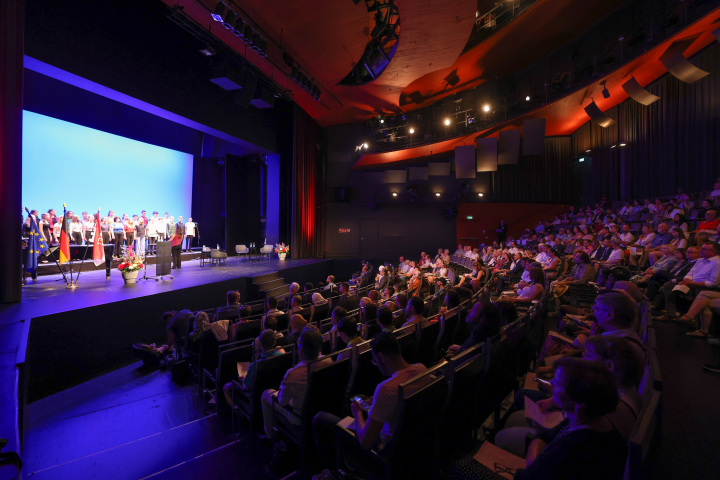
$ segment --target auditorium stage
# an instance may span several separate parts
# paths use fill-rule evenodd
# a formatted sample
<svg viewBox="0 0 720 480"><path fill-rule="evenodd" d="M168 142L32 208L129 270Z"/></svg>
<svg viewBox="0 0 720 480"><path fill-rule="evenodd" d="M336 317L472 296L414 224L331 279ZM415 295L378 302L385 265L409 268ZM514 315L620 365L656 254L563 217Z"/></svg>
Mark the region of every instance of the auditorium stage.
<svg viewBox="0 0 720 480"><path fill-rule="evenodd" d="M18 363L24 362L24 379L20 378L21 385L26 385L27 401L33 401L128 364L134 360L131 344L138 342L166 342L161 316L164 311L185 309L198 310L226 304L225 293L229 290L240 290L243 302L264 296L253 282L255 277L276 272L286 282L325 281L328 274L335 274L344 279L359 266L359 260L331 260L319 259L244 261L229 258L226 266L200 266L200 260L184 261L181 269L171 271L172 279L167 276L160 280L139 281L136 285L125 285L119 271L113 269L110 279L106 279L104 270L82 272L76 289L67 289L61 275L40 276L36 283L31 282L23 288L23 302L0 307L0 329L13 333L1 342L4 349L18 349ZM154 265L148 273L154 273Z"/></svg>

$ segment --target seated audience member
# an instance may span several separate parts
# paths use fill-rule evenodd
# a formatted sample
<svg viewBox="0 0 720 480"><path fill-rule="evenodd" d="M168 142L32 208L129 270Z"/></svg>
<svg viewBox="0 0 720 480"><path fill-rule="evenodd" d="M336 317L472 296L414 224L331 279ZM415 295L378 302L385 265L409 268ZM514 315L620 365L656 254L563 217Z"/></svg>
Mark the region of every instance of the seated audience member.
<svg viewBox="0 0 720 480"><path fill-rule="evenodd" d="M408 304L408 296L404 293L400 293L402 294L397 295L396 300L397 310L393 313L394 319L393 324L397 329L405 323L407 306Z"/></svg>
<svg viewBox="0 0 720 480"><path fill-rule="evenodd" d="M289 291L289 295L285 297L284 302L285 302L284 307L285 311L291 310L292 306L292 302L294 298L298 294L300 290L300 285L296 282L290 283Z"/></svg>
<svg viewBox="0 0 720 480"><path fill-rule="evenodd" d="M322 294L316 292L312 294L311 298L312 302L312 305L315 306L322 305L328 303L328 300L325 299L322 295Z"/></svg>
<svg viewBox="0 0 720 480"><path fill-rule="evenodd" d="M392 312L388 307L383 307L378 310L378 315L377 320L383 331L387 331L391 332L395 329L393 325L393 317Z"/></svg>
<svg viewBox="0 0 720 480"><path fill-rule="evenodd" d="M371 303L378 305L377 304L380 297L379 292L376 290L369 290L368 293L367 298L369 298Z"/></svg>
<svg viewBox="0 0 720 480"><path fill-rule="evenodd" d="M259 360L263 360L271 357L285 353L285 351L281 348L276 348L276 340L275 331L267 329L262 331L258 339L259 345L262 353ZM242 382L244 390L245 389L249 388L254 379L256 367L256 362L252 362L248 368L245 376L237 377ZM224 396L228 405L232 408L232 395L231 388L232 382L228 382L223 387Z"/></svg>
<svg viewBox="0 0 720 480"><path fill-rule="evenodd" d="M618 241L612 240L614 241L610 241L611 248L611 252L607 260L599 263L599 270L600 270L597 281L600 286L605 287L611 271L615 268L619 266L624 258L624 250ZM610 285L606 288L612 288Z"/></svg>
<svg viewBox="0 0 720 480"><path fill-rule="evenodd" d="M710 338L710 327L712 319L712 310L716 310L720 309L720 291L702 290L694 300L687 313L680 318L680 321L688 323L695 322L695 317L700 316L700 321L699 328L695 330L686 333L686 335L699 338Z"/></svg>
<svg viewBox="0 0 720 480"><path fill-rule="evenodd" d="M188 349L197 354L200 350L200 340L206 335L211 333L211 327L207 313L203 312L199 312L195 317L193 326L193 330L188 337Z"/></svg>
<svg viewBox="0 0 720 480"><path fill-rule="evenodd" d="M521 251L516 251L513 256L513 260L510 265L507 266L503 269L497 272L495 290L496 291L502 292L506 285L511 281L512 277L516 277L520 275L524 272L525 266L529 259L523 258Z"/></svg>
<svg viewBox="0 0 720 480"><path fill-rule="evenodd" d="M350 288L348 282L342 282L339 287L339 291L340 295L337 297L332 299L332 306L335 307L339 306L349 310L350 299L349 294Z"/></svg>
<svg viewBox="0 0 720 480"><path fill-rule="evenodd" d="M360 310L359 321L364 324L366 324L376 319L378 306L376 303L371 300L366 302L361 301ZM368 298L367 296L362 298Z"/></svg>
<svg viewBox="0 0 720 480"><path fill-rule="evenodd" d="M446 320L455 316L458 314L458 307L461 302L460 297L456 288L452 288L454 289L450 289L446 292L442 307L441 307L439 312L442 317Z"/></svg>
<svg viewBox="0 0 720 480"><path fill-rule="evenodd" d="M300 311L303 309L302 304L302 296L300 295L296 295L292 297L290 305L291 305L290 309L286 312L289 314L295 313Z"/></svg>
<svg viewBox="0 0 720 480"><path fill-rule="evenodd" d="M218 309L214 317L214 321L223 320L235 320L239 317L240 299L241 297L239 291L228 291L226 295L227 301L227 305Z"/></svg>
<svg viewBox="0 0 720 480"><path fill-rule="evenodd" d="M290 317L290 330L287 336L288 343L297 343L300 336L303 330L308 324L307 320L299 314L295 314Z"/></svg>
<svg viewBox="0 0 720 480"><path fill-rule="evenodd" d="M672 245L662 245L655 253L655 261L650 262L652 266L632 278L633 283L643 284L649 281L652 276L657 273L663 271L670 271L678 261L675 254L675 247Z"/></svg>
<svg viewBox="0 0 720 480"><path fill-rule="evenodd" d="M487 300L480 300L474 304L469 311L465 320L470 330L470 335L463 345L450 345L448 348L448 356L454 356L474 346L483 342L499 333L501 329L501 319L500 312L497 306ZM510 302L502 302L507 305Z"/></svg>
<svg viewBox="0 0 720 480"><path fill-rule="evenodd" d="M652 226L648 225L643 225L641 228L641 233L635 243L630 246L630 255L629 259L631 265L638 265L638 260L644 251L651 243L655 239L655 234L652 230Z"/></svg>
<svg viewBox="0 0 720 480"><path fill-rule="evenodd" d="M338 306L333 309L331 316L331 321L332 327L330 331L336 331L338 323L339 323L340 319L347 317L347 309Z"/></svg>
<svg viewBox="0 0 720 480"><path fill-rule="evenodd" d="M568 425L547 445L541 438L531 441L526 460L527 468L516 471L515 480L544 478L557 480L583 478L603 480L622 479L627 455L627 443L605 417L615 410L619 399L613 375L604 364L575 358L561 358L556 363L556 372L553 381L553 400L568 418Z"/></svg>
<svg viewBox="0 0 720 480"><path fill-rule="evenodd" d="M188 336L189 320L192 315L191 311L184 309L179 312L173 311L165 312L162 317L164 322L168 341L168 348L174 350L176 357L180 357Z"/></svg>
<svg viewBox="0 0 720 480"><path fill-rule="evenodd" d="M706 210L704 216L704 221L700 222L697 228L694 233L699 234L704 233L708 235L714 234L716 231L720 222L720 218L718 218L718 209L713 207Z"/></svg>
<svg viewBox="0 0 720 480"><path fill-rule="evenodd" d="M348 347L362 342L363 340L359 333L358 329L359 325L357 320L353 317L345 317L338 322L337 329L342 340L345 344ZM351 352L345 352L337 355L337 362L351 357Z"/></svg>
<svg viewBox="0 0 720 480"><path fill-rule="evenodd" d="M265 433L265 438L270 439L274 438L275 417L276 411L280 414L287 417L290 423L294 425L300 425L308 381L308 363L319 358L323 341L322 336L316 327L310 325L303 328L298 340L298 354L300 359L299 363L287 371L280 385L279 391L269 389L264 391L261 400ZM332 362L331 358L327 356L327 362ZM274 405L274 396L278 403ZM293 414L288 414L289 410Z"/></svg>
<svg viewBox="0 0 720 480"><path fill-rule="evenodd" d="M648 262L649 254L658 250L660 246L670 244L672 237L669 231L669 227L667 223L662 223L657 226L658 231L644 250L643 255L638 263L639 266L644 266Z"/></svg>
<svg viewBox="0 0 720 480"><path fill-rule="evenodd" d="M269 316L264 320L262 328L266 330L270 330L274 332L276 341L283 345L287 345L288 343L287 338L280 332L278 332L278 321L276 316Z"/></svg>
<svg viewBox="0 0 720 480"><path fill-rule="evenodd" d="M406 310L406 320L402 327L404 327L415 324L419 324L423 327L427 326L428 322L423 316L424 302L422 298L417 296L409 299Z"/></svg>
<svg viewBox="0 0 720 480"><path fill-rule="evenodd" d="M505 296L501 297L503 301L518 302L530 302L539 298L543 295L545 281L543 272L541 268L531 268L529 271L529 282L520 282L516 292L516 296Z"/></svg>
<svg viewBox="0 0 720 480"><path fill-rule="evenodd" d="M389 378L378 385L375 390L370 408L367 413L355 402L351 402L351 411L354 418L354 429L360 447L364 449L373 449L381 453L391 440L398 423L397 408L399 386L427 370L423 364L408 364L402 355L398 341L392 332L379 332L370 343L374 361L381 373ZM326 467L334 471L324 471L325 478L337 478L335 470L342 465L337 465L336 446L336 424L342 419L326 412L320 412L313 418L313 427L316 443Z"/></svg>
<svg viewBox="0 0 720 480"><path fill-rule="evenodd" d="M629 437L642 407L642 402L639 391L644 371L644 360L625 338L610 336L595 336L589 338L586 345L587 349L583 356L585 360L603 363L614 376L619 397L619 401L614 411L605 417L610 425L625 439ZM543 429L526 418L524 410L520 410L510 415L504 427L495 437L495 445L525 458L526 440L528 435L536 436L540 434L544 437L553 436L554 432L542 433ZM558 406L551 397L537 401L540 411L559 410Z"/></svg>
<svg viewBox="0 0 720 480"><path fill-rule="evenodd" d="M628 293L617 291L610 291L598 295L593 306L593 311L597 324L602 335L612 335L626 338L643 358L645 354L645 348L640 338L634 329L637 312L637 305ZM575 343L583 348L587 339L587 335L581 334L576 338Z"/></svg>
<svg viewBox="0 0 720 480"><path fill-rule="evenodd" d="M700 257L687 274L677 285L686 287L690 294L690 287L717 287L720 275L720 259L718 255L720 252L720 245L716 243L708 242L703 244L700 250ZM681 320L677 313L676 296L675 285L669 282L661 288L665 302L665 315L659 318L661 320Z"/></svg>
<svg viewBox="0 0 720 480"><path fill-rule="evenodd" d="M271 296L267 298L267 306L268 310L267 311L266 316L270 316L279 315L283 314L284 312L278 309L278 301L276 297Z"/></svg>
<svg viewBox="0 0 720 480"><path fill-rule="evenodd" d="M700 253L700 249L695 246L690 246L687 250L679 249L675 251L676 264L668 271L660 271L653 274L647 282L645 294L652 304L654 309L658 309L662 305L663 299L663 295L658 295L658 291L665 283L669 282L676 284L684 279L699 257Z"/></svg>
<svg viewBox="0 0 720 480"><path fill-rule="evenodd" d="M336 291L337 286L335 283L335 276L333 275L329 275L326 280L326 284L323 289L324 290Z"/></svg>

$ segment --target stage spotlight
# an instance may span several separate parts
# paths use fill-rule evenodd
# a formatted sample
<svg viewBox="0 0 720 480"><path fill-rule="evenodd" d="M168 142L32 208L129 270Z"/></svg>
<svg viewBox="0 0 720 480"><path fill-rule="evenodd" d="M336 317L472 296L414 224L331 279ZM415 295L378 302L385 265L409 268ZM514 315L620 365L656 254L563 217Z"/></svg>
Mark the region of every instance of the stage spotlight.
<svg viewBox="0 0 720 480"><path fill-rule="evenodd" d="M444 120L444 124L447 126L451 125L450 124L450 120L451 119L447 118Z"/></svg>
<svg viewBox="0 0 720 480"><path fill-rule="evenodd" d="M485 195L481 192L479 192L478 195L479 197L483 197Z"/></svg>
<svg viewBox="0 0 720 480"><path fill-rule="evenodd" d="M386 123L385 122L385 119L382 117L379 118L379 123L382 124Z"/></svg>
<svg viewBox="0 0 720 480"><path fill-rule="evenodd" d="M399 196L398 195L398 193L396 192L392 192L392 196L395 197Z"/></svg>
<svg viewBox="0 0 720 480"><path fill-rule="evenodd" d="M441 193L440 192L436 192L435 195L436 197L440 197L441 195Z"/></svg>
<svg viewBox="0 0 720 480"><path fill-rule="evenodd" d="M591 149L588 149L588 151L587 149L585 153L590 153L591 151Z"/></svg>
<svg viewBox="0 0 720 480"><path fill-rule="evenodd" d="M530 101L531 99L531 98L528 94L525 98L526 101Z"/></svg>
<svg viewBox="0 0 720 480"><path fill-rule="evenodd" d="M619 146L621 147L625 147L626 145L626 143L620 143Z"/></svg>
<svg viewBox="0 0 720 480"><path fill-rule="evenodd" d="M368 144L367 143L363 143L362 146L365 150L366 149L368 148Z"/></svg>
<svg viewBox="0 0 720 480"><path fill-rule="evenodd" d="M609 148L613 149L617 147L618 146L614 144L615 145L613 145Z"/></svg>
<svg viewBox="0 0 720 480"><path fill-rule="evenodd" d="M215 7L214 11L211 15L214 20L219 22L223 22L223 14L224 16L226 10L226 6L222 1L218 1Z"/></svg>
<svg viewBox="0 0 720 480"><path fill-rule="evenodd" d="M603 86L602 94L605 99L606 97L606 99L610 97L610 93L606 86L606 82L604 81L599 84Z"/></svg>
<svg viewBox="0 0 720 480"><path fill-rule="evenodd" d="M490 111L490 106L487 104L486 103L483 107L483 111L486 113Z"/></svg>
<svg viewBox="0 0 720 480"><path fill-rule="evenodd" d="M414 134L415 131L414 128L411 127L409 130L410 135L411 134Z"/></svg>

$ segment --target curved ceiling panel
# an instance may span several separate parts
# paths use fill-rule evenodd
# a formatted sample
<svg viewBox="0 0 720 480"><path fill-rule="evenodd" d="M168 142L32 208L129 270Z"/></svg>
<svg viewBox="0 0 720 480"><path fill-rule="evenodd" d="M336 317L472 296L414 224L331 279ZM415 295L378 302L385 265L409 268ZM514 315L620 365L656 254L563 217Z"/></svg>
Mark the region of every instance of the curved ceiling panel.
<svg viewBox="0 0 720 480"><path fill-rule="evenodd" d="M354 169L391 168L397 165L419 164L426 163L429 155L439 155L450 151L459 145L472 145L477 137L489 137L496 136L500 130L522 128L523 120L533 118L546 118L546 136L570 135L590 119L583 108L594 99L600 110L604 112L629 98L622 85L633 76L641 86L646 86L668 72L661 61L668 52L681 52L687 59L716 40L712 32L720 20L719 8L710 14L649 51L644 55L622 66L605 77L599 78L593 83L539 109L497 125L491 129L450 140L398 151L363 155L354 166ZM600 93L603 81L610 92L609 98L604 98Z"/></svg>
<svg viewBox="0 0 720 480"><path fill-rule="evenodd" d="M400 98L400 106L408 110L422 107L456 92L477 86L490 80L525 70L558 47L577 38L599 19L623 5L624 0L587 0L580 2L573 0L541 0L509 24L475 47L461 56L449 67L435 71L407 85Z"/></svg>
<svg viewBox="0 0 720 480"><path fill-rule="evenodd" d="M386 99L395 105L394 112L400 112L399 97L405 86L417 79L433 71L451 66L455 62L469 39L475 19L476 0L446 0L441 2L436 0L396 0L401 20L398 48L390 64L380 77L368 86L380 97Z"/></svg>

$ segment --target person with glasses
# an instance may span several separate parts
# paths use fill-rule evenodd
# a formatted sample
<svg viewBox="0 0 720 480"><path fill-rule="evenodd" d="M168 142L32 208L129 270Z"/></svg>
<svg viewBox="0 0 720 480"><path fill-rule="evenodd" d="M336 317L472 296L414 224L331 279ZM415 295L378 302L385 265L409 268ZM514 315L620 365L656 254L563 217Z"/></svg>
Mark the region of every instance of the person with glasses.
<svg viewBox="0 0 720 480"><path fill-rule="evenodd" d="M537 438L530 443L526 460L527 468L516 471L515 480L538 479L574 479L578 478L603 480L622 479L627 455L627 442L606 417L617 408L619 397L614 376L603 363L575 358L561 358L556 363L555 378L551 381L553 388L552 399L568 418L568 423L550 442Z"/></svg>

